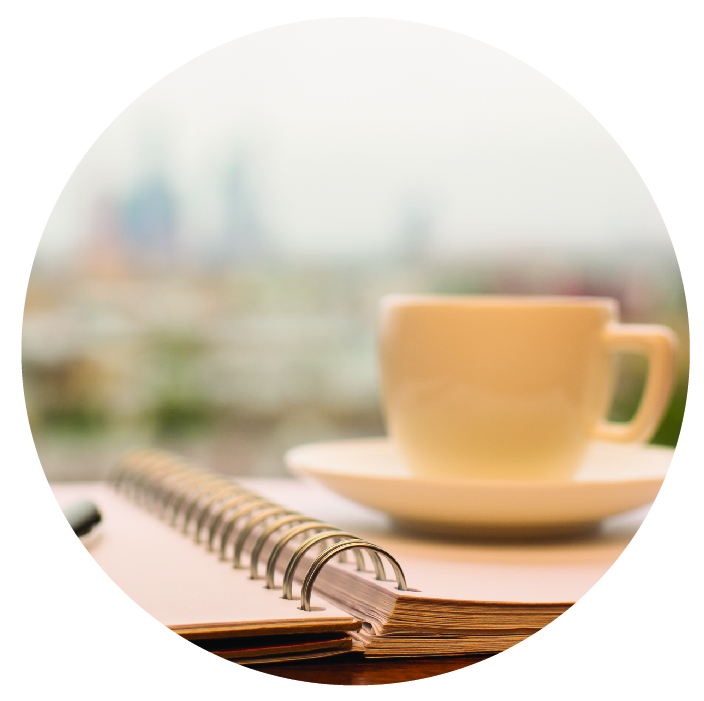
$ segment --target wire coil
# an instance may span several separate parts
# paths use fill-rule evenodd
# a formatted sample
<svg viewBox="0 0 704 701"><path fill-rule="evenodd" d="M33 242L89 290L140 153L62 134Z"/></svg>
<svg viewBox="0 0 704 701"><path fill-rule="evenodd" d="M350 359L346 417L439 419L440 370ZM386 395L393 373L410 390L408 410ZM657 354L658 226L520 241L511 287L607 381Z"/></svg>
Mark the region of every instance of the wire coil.
<svg viewBox="0 0 704 701"><path fill-rule="evenodd" d="M241 568L246 543L256 535L250 554L250 579L261 579L259 561L270 544L264 577L266 589L276 589L275 574L284 551L293 550L284 569L283 598L293 599L293 583L298 567L309 551L317 546L323 548L308 568L301 591L301 609L311 611L310 599L314 583L325 564L337 556L344 563L347 551L352 551L359 572L367 571L362 553L366 552L373 566L376 580L387 581L381 555L392 565L398 590L407 591L405 576L398 562L382 548L352 534L284 507L244 488L231 478L199 468L176 454L152 449L140 449L124 454L112 471L110 480L116 490L151 511L200 543L202 531L207 530L207 550L214 550L217 541L221 560L228 560L228 546L233 542L231 555L234 568Z"/></svg>

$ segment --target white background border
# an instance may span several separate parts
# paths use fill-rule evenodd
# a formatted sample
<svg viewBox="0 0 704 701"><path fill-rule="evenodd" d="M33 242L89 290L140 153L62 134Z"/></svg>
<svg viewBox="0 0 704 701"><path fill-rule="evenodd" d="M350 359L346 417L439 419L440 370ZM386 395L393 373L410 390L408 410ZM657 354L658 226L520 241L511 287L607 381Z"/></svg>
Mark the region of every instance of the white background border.
<svg viewBox="0 0 704 701"><path fill-rule="evenodd" d="M318 698L356 693L349 688L298 684L252 672L200 652L152 620L113 585L72 536L49 492L34 449L24 409L20 370L20 339L24 294L36 246L50 212L72 170L105 127L140 94L160 78L201 53L245 34L288 22L327 17L361 16L406 19L458 31L502 49L542 72L583 104L617 140L642 176L662 214L678 255L689 304L693 363L685 425L670 473L647 521L621 559L586 597L548 628L505 653L466 670L405 685L402 694L456 693L495 699L539 696L543 699L689 698L701 686L702 630L701 511L703 458L696 444L703 416L699 367L702 307L702 277L698 245L703 229L703 188L702 25L696 2L555 1L431 2L225 2L221 0L123 0L119 3L66 0L58 4L31 0L4 9L0 29L4 106L0 114L2 271L2 425L4 450L1 517L3 626L0 687L8 698L212 698L250 694L249 698ZM388 695L390 688L372 686L365 693Z"/></svg>

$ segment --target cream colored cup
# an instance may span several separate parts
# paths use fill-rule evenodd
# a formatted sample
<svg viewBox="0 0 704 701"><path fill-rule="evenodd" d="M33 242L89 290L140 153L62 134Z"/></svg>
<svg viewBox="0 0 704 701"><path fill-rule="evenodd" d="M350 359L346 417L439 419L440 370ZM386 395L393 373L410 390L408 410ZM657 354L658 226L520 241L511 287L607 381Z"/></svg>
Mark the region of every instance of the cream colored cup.
<svg viewBox="0 0 704 701"><path fill-rule="evenodd" d="M618 323L618 302L604 298L470 296L393 296L381 300L380 357L383 399L388 429L413 472L426 475L490 479L561 479L575 473L591 439L625 442L644 442L654 433L670 398L673 384L675 335L665 326ZM642 353L648 358L648 373L642 400L632 421L622 424L606 422L614 381L612 355L620 351Z"/></svg>

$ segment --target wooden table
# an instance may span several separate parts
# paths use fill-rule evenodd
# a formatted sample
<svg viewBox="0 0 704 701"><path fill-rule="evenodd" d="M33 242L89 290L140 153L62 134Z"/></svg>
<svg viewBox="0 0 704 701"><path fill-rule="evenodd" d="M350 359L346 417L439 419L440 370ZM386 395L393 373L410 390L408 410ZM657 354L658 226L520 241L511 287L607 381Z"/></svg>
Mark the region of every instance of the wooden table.
<svg viewBox="0 0 704 701"><path fill-rule="evenodd" d="M331 658L323 658L296 662L256 665L253 669L275 676L301 681L335 685L369 685L386 684L420 679L435 676L468 666L485 659L492 655L420 658L394 658L375 660L365 659L361 653L352 653Z"/></svg>

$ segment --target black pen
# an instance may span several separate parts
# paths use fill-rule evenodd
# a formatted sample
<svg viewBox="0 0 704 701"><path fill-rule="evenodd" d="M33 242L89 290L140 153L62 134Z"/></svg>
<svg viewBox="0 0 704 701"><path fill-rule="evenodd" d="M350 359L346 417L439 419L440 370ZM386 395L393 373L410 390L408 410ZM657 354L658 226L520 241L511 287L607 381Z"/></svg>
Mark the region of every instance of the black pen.
<svg viewBox="0 0 704 701"><path fill-rule="evenodd" d="M102 515L98 508L93 502L86 500L81 500L70 505L62 510L69 523L77 536L82 537L92 531L102 520Z"/></svg>

